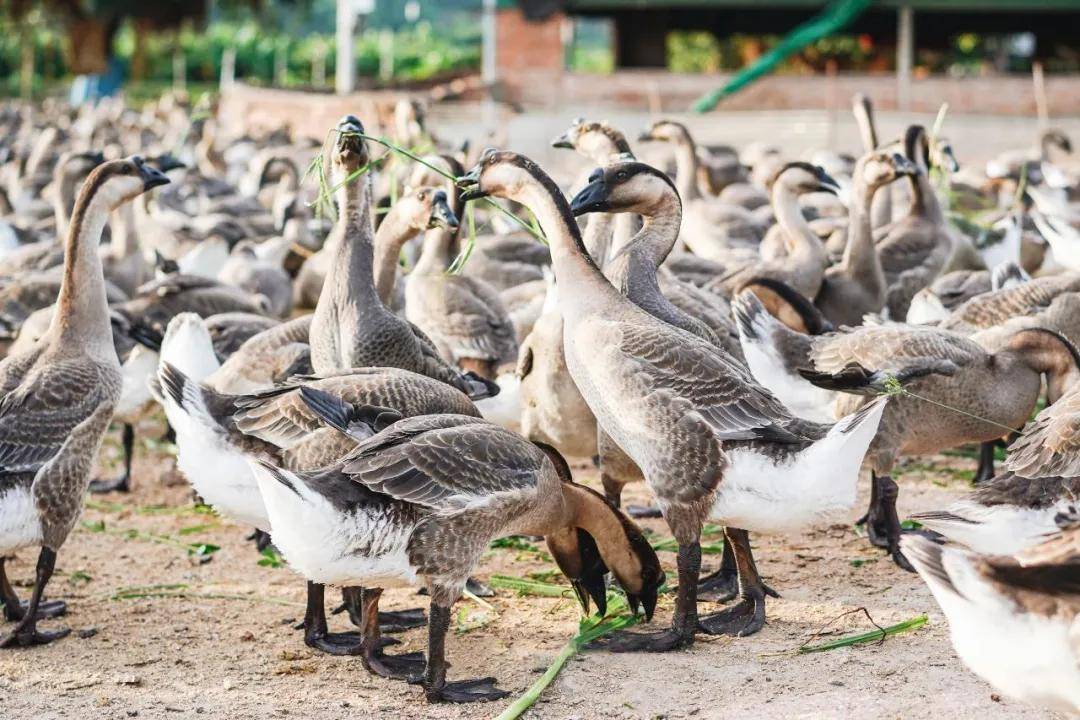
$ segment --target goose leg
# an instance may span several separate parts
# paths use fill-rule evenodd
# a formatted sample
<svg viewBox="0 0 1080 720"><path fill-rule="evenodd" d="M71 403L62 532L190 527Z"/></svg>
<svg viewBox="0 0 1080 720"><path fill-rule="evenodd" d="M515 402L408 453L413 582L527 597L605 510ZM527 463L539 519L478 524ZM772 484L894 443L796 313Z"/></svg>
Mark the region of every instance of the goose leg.
<svg viewBox="0 0 1080 720"><path fill-rule="evenodd" d="M119 477L108 479L97 479L90 482L89 489L90 493L123 492L130 492L131 467L133 459L134 437L134 425L125 423L122 432L122 442L124 457L124 470Z"/></svg>
<svg viewBox="0 0 1080 720"><path fill-rule="evenodd" d="M985 483L994 477L995 473L994 465L995 461L994 457L995 451L998 441L988 441L980 444L979 459L979 465L972 482L977 485Z"/></svg>
<svg viewBox="0 0 1080 720"><path fill-rule="evenodd" d="M337 633L330 633L328 629L324 604L324 585L308 581L307 586L307 605L304 623L304 641L308 646L333 655L360 655L363 651L363 639L360 633L355 632Z"/></svg>
<svg viewBox="0 0 1080 720"><path fill-rule="evenodd" d="M889 547L888 531L886 518L888 513L887 500L888 489L890 485L895 488L895 482L888 476L879 476L872 470L871 475L871 496L867 514L857 524L865 524L868 538L871 544L876 547L885 548Z"/></svg>
<svg viewBox="0 0 1080 720"><path fill-rule="evenodd" d="M698 599L720 603L725 603L733 599L739 594L737 565L731 543L725 541L722 555L720 568L715 572L701 579L698 586ZM763 588L766 595L776 598L780 598L780 594L767 585L763 584Z"/></svg>
<svg viewBox="0 0 1080 720"><path fill-rule="evenodd" d="M898 485L888 476L884 476L875 479L879 486L880 513L879 517L884 529L886 544L885 546L896 565L909 572L915 572L914 568L901 552L899 546L900 538L903 533L896 508L896 502L898 495Z"/></svg>
<svg viewBox="0 0 1080 720"><path fill-rule="evenodd" d="M378 612L378 629L383 633L399 633L410 629L424 626L427 621L423 608L413 608L409 610ZM351 622L357 627L364 628L366 624L366 610L364 598L371 592L376 592L381 595L382 590L367 589L359 587L344 587L341 592L342 596L342 604L332 611L334 615L347 611ZM378 595L375 599L376 611L378 606Z"/></svg>
<svg viewBox="0 0 1080 720"><path fill-rule="evenodd" d="M421 682L428 702L444 702L466 703L498 700L507 697L510 693L495 686L496 679L492 677L461 681L447 682L446 673L448 666L445 657L445 640L450 622L451 609L449 604L440 604L437 599L442 593L436 590L432 595L429 613L429 635L427 664Z"/></svg>
<svg viewBox="0 0 1080 720"><path fill-rule="evenodd" d="M700 541L684 544L680 542L677 561L678 575L678 587L674 614L671 628L656 632L642 632L620 631L594 641L588 645L588 649L604 649L614 652L667 652L692 645L698 628L697 611L697 588L701 557Z"/></svg>
<svg viewBox="0 0 1080 720"><path fill-rule="evenodd" d="M381 634L381 614L378 609L382 588L346 588L359 596L361 626L363 638L363 663L369 672L387 679L407 680L422 672L425 667L423 653L415 652L398 655L387 655L383 653L383 647L397 642L390 639L384 639Z"/></svg>
<svg viewBox="0 0 1080 720"><path fill-rule="evenodd" d="M53 573L56 556L55 551L47 547L42 547L38 559L36 570L35 586L29 604L24 612L23 617L9 634L0 639L0 649L18 646L25 647L35 645L45 644L64 637L71 632L68 628L53 632L38 630L36 624L39 618L39 613L43 591Z"/></svg>
<svg viewBox="0 0 1080 720"><path fill-rule="evenodd" d="M6 576L5 562L6 558L0 557L0 602L3 606L4 619L8 621L21 621L24 617L29 603L20 601ZM39 603L37 613L38 619L42 619L60 617L66 613L66 602L59 600L53 601L43 601Z"/></svg>
<svg viewBox="0 0 1080 720"><path fill-rule="evenodd" d="M757 632L765 625L765 605L766 587L761 579L752 555L747 531L730 527L725 529L727 543L731 544L738 572L739 589L742 600L736 605L722 611L700 618L698 625L705 633L733 635L743 637Z"/></svg>

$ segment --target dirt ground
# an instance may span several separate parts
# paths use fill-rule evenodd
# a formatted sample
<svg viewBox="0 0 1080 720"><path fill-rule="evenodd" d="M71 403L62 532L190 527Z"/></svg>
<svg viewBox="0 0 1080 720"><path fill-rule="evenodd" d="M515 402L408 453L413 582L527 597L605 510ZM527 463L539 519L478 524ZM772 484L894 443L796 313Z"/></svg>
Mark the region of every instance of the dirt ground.
<svg viewBox="0 0 1080 720"><path fill-rule="evenodd" d="M510 702L464 706L423 704L418 688L369 676L357 658L328 657L308 649L292 625L302 617L304 582L287 568L262 565L245 528L194 509L187 484L165 485L171 462L156 443L138 443L133 494L93 497L82 522L62 549L49 596L68 599L69 615L44 627L72 626L72 636L46 647L0 652L0 715L7 720L67 718L227 718L231 720L278 718L492 718ZM784 597L769 601L767 628L749 639L701 638L691 650L667 655L614 655L595 651L577 656L525 718L775 718L1044 718L1055 717L994 696L992 689L966 670L954 654L942 615L919 579L900 570L845 525L803 536L756 538L757 557L764 576ZM457 605L456 627L448 641L451 679L493 675L516 697L537 678L576 629L578 609L570 599L525 597L500 589L488 610L466 599ZM901 513L940 507L967 490L973 459L943 457L908 463L899 477ZM878 644L798 656L793 651L843 612L864 606L881 626L929 613L929 624ZM493 549L476 574L483 579L497 572L522 577L554 568L535 550ZM26 551L8 566L21 594L28 595L36 554ZM873 629L863 615L848 615L820 636L825 638ZM398 609L424 604L424 599L405 589L386 592L383 608ZM412 629L394 651L423 649L425 631ZM671 598L662 598L654 624L670 621ZM596 484L592 468L578 467L577 479ZM648 501L646 489L626 493L631 502ZM658 538L668 536L661 521L648 521ZM674 578L674 555L662 552L662 560ZM331 618L332 629L348 629L344 615ZM115 435L110 437L104 456L116 455ZM718 555L706 555L706 570L716 566ZM199 563L199 546L210 559ZM161 432L151 425L143 436Z"/></svg>

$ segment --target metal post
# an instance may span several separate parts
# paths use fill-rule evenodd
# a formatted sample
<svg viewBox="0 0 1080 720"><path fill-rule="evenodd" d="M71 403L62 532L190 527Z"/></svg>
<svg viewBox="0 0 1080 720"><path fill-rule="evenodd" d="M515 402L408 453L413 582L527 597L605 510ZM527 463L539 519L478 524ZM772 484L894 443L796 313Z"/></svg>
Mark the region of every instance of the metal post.
<svg viewBox="0 0 1080 720"><path fill-rule="evenodd" d="M897 103L900 110L907 111L911 110L912 72L914 56L914 11L910 5L905 5L898 8L897 29Z"/></svg>
<svg viewBox="0 0 1080 720"><path fill-rule="evenodd" d="M235 79L235 71L236 49L230 46L223 51L219 84L219 90L224 91L229 89L233 86Z"/></svg>
<svg viewBox="0 0 1080 720"><path fill-rule="evenodd" d="M346 94L352 92L355 86L355 69L353 39L353 32L355 21L354 3L350 0L337 0L336 13L336 56L335 89L338 94Z"/></svg>
<svg viewBox="0 0 1080 720"><path fill-rule="evenodd" d="M482 72L481 79L486 89L485 100L482 105L482 121L485 128L489 131L493 131L497 124L497 108L494 101L494 95L498 81L497 62L497 0L483 0L481 25L482 29Z"/></svg>

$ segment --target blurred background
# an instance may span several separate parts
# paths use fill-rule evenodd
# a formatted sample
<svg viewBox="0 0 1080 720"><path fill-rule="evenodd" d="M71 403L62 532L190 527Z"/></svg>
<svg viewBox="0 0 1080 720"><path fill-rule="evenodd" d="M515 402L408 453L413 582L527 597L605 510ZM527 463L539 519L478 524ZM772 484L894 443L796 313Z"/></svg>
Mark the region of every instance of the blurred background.
<svg viewBox="0 0 1080 720"><path fill-rule="evenodd" d="M1052 115L1069 121L1080 114L1080 0L524 0L0 0L0 95L32 99L60 96L79 102L119 93L136 106L167 91L221 97L221 109L234 118L318 135L349 101L333 102L333 96L414 93L448 124L482 125L489 132L532 137L528 126L596 112L635 123L640 116L703 111L769 113L746 128L759 134L784 111L783 129L829 145L845 130L843 114L854 91L866 92L883 112L934 113L947 102L953 115L1035 118L1045 126ZM994 124L994 133L1009 132L1008 121ZM983 143L976 127L972 145Z"/></svg>

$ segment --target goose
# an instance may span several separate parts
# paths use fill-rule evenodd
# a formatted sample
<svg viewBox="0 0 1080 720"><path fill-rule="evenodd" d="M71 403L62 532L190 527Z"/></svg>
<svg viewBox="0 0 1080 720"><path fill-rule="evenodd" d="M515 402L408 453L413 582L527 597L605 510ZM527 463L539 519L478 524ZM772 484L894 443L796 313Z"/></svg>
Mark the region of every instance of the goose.
<svg viewBox="0 0 1080 720"><path fill-rule="evenodd" d="M979 484L975 491L948 506L945 510L914 513L909 517L952 542L958 543L979 554L1000 556L1017 554L1042 542L1057 529L1055 518L1080 506L1080 476L1049 475L1044 472L1035 472L1036 477L1026 477L1024 473L1006 471L986 482Z"/></svg>
<svg viewBox="0 0 1080 720"><path fill-rule="evenodd" d="M335 465L315 472L292 472L262 461L253 464L271 521L275 543L293 569L315 582L389 587L422 583L431 592L427 659L396 657L396 676L417 679L428 702L472 702L502 699L510 693L496 687L494 678L448 681L445 643L453 603L460 597L469 575L493 539L512 534L544 535L553 558L571 579L585 608L591 595L601 613L606 609L601 560L626 592L632 608L644 607L646 618L651 617L664 576L654 551L636 526L589 489L574 483L568 464L552 447L534 445L514 433L473 417L444 414L401 419L380 430L394 415L383 408L357 408L304 388L303 397L328 423L358 440L354 449ZM377 647L380 641L376 632L365 627L366 647Z"/></svg>
<svg viewBox="0 0 1080 720"><path fill-rule="evenodd" d="M867 456L871 471L871 503L866 522L869 539L876 546L886 548L899 567L912 570L899 551L900 527L895 508L898 487L890 474L899 456L937 453L962 444L989 442L1021 427L1034 409L1046 376L1048 403L1058 400L1080 377L1080 354L1069 340L1055 331L1035 327L1016 331L1002 349L990 352L971 339L931 327L888 325L855 328L811 339L798 365L800 375L826 390L841 390L833 405L836 415L848 414L866 403L868 399L848 392L878 394L883 377L891 375L911 384L914 396L897 397L885 413ZM755 329L762 326L754 321L766 314L744 295L736 305L736 312L747 316L739 321ZM851 364L875 370L874 374L851 371ZM779 370L780 362L772 367L791 379L793 370Z"/></svg>
<svg viewBox="0 0 1080 720"><path fill-rule="evenodd" d="M861 93L856 93L852 99L852 109L862 144L863 153L872 153L880 147L874 116L872 99ZM893 208L891 192L875 193L871 202L870 221L872 228L882 227L892 222Z"/></svg>
<svg viewBox="0 0 1080 720"><path fill-rule="evenodd" d="M650 217L651 233L636 233L634 226L637 212L622 209L611 213L600 213L593 209L589 209L589 223L583 239L589 248L604 248L602 257L594 258L612 282L633 300L656 316L713 342L719 342L731 354L740 358L741 352L728 304L723 298L682 280L664 264L677 240L681 225L682 203L673 182L660 183L645 180L649 183L620 183L621 198L610 198L605 202L610 205L646 205L652 211ZM656 178L659 171L644 170L648 165L633 164L634 158L623 133L606 123L590 123L580 120L554 142L555 146L572 148L601 167L617 165L630 177L642 182L648 174ZM587 181L591 185L595 177L613 179L619 174L594 170ZM656 284L660 293L649 293L649 297L633 297L637 287L645 294ZM611 232L611 238L588 238L594 232ZM611 226L593 230L598 219Z"/></svg>
<svg viewBox="0 0 1080 720"><path fill-rule="evenodd" d="M48 643L66 636L71 630L47 631L37 629L39 614L62 614L63 604L42 604L42 595L54 569L56 555L79 516L95 458L121 390L121 373L113 343L98 245L109 212L138 195L169 181L164 175L135 156L99 165L88 177L79 194L65 240L64 280L58 298L58 310L45 338L30 351L0 360L0 558L24 547L40 546L33 595L24 609L7 579L0 559L0 588L3 594L5 616L18 624L0 639L0 647L25 646Z"/></svg>
<svg viewBox="0 0 1080 720"><path fill-rule="evenodd" d="M939 324L941 328L961 333L968 334L995 327L1015 317L1037 313L1048 307L1058 296L1080 291L1080 273L1067 273L1060 275L1037 278L1030 281L988 293L977 295L964 302Z"/></svg>
<svg viewBox="0 0 1080 720"><path fill-rule="evenodd" d="M683 225L680 234L680 241L695 254L707 259L724 263L732 249L753 250L762 237L759 225L744 207L719 202L716 198L708 198L701 195L697 180L699 164L694 142L685 126L670 120L661 120L654 123L638 137L641 142L659 141L672 143L675 151L676 170L675 183L684 205Z"/></svg>
<svg viewBox="0 0 1080 720"><path fill-rule="evenodd" d="M162 403L176 434L179 468L202 498L223 515L268 533L273 529L253 474L245 458L260 457L294 470L309 470L330 464L350 449L353 443L330 431L321 432L322 424L300 400L301 386L327 392L349 403L392 405L404 416L449 411L464 416L479 416L477 409L459 390L432 378L396 368L358 368L321 377L295 376L288 382L253 394L222 394L211 386L218 367L204 323L194 314L180 315L170 323L157 375ZM305 625L305 643L330 654L357 654L361 649L354 634L327 634L324 615ZM416 625L415 613L381 613L386 623ZM309 610L317 604L322 614L322 587L309 586Z"/></svg>
<svg viewBox="0 0 1080 720"><path fill-rule="evenodd" d="M782 281L804 296L814 298L820 289L828 261L827 254L821 241L810 228L798 204L798 196L812 192L836 192L839 188L836 182L820 168L803 162L790 162L781 167L772 184L772 206L789 252L779 259L767 260L758 255L735 258L723 275L707 284L706 288L729 297L753 279L766 278ZM772 304L773 298L766 296L765 301Z"/></svg>
<svg viewBox="0 0 1080 720"><path fill-rule="evenodd" d="M873 241L873 203L880 190L901 177L910 176L917 172L914 165L896 153L870 151L859 159L855 166L851 215L847 228L847 240L843 256L839 263L827 268L814 301L825 317L835 325L858 325L865 314L879 312L886 302L886 279Z"/></svg>
<svg viewBox="0 0 1080 720"><path fill-rule="evenodd" d="M215 278L226 285L244 290L252 295L266 297L267 313L278 318L287 318L291 312L293 304L293 293L291 280L279 262L264 260L259 253L259 245L249 240L245 240L235 244L226 260L220 267Z"/></svg>
<svg viewBox="0 0 1080 720"><path fill-rule="evenodd" d="M353 116L346 116L339 122L332 160L340 218L334 229L332 261L311 321L309 334L313 367L317 374L364 366L396 367L424 374L452 385L474 398L497 394L497 385L469 371L463 373L443 360L430 340L413 325L396 316L382 304L375 287L373 273L373 232L371 219L370 176L366 173L354 182L341 182L369 161L366 143L360 136L364 126Z"/></svg>
<svg viewBox="0 0 1080 720"><path fill-rule="evenodd" d="M953 240L946 226L941 208L928 177L928 141L925 128L915 124L906 131L904 142L905 155L919 170L910 177L912 200L906 215L882 231L882 235L875 242L888 285L886 305L891 319L905 318L912 299L919 290L928 285L942 272L953 251Z"/></svg>
<svg viewBox="0 0 1080 720"><path fill-rule="evenodd" d="M433 228L425 234L420 257L407 278L405 289L405 316L433 341L443 359L493 381L500 367L516 361L518 350L515 329L496 289L477 278L446 272L453 259L451 251L459 229L455 213L460 213L461 205L457 190L451 182L449 190L451 194L450 221L446 228ZM450 165L454 177L464 172L455 159L443 157L443 162Z"/></svg>
<svg viewBox="0 0 1080 720"><path fill-rule="evenodd" d="M1011 557L990 557L954 547L943 547L921 537L904 537L902 549L931 591L948 620L952 643L959 657L974 672L1009 697L1066 714L1080 713L1080 568L1080 519L1075 512L1061 516L1061 531L1041 544Z"/></svg>
<svg viewBox="0 0 1080 720"><path fill-rule="evenodd" d="M652 634L623 633L601 642L608 649L666 651L691 645L699 628L711 633L751 634L763 627L765 588L753 562L745 531L766 532L800 527L851 507L860 463L879 422L886 399L832 427L797 420L736 361L714 345L658 319L633 303L611 285L588 255L569 205L549 176L532 161L516 153L490 151L460 180L466 200L492 195L520 202L531 209L548 236L563 314L565 358L569 372L602 428L642 471L678 544L679 588L672 628ZM724 524L737 563L742 602L725 611L698 619L696 593L701 558L699 533L708 516ZM821 464L826 456L833 459L826 473Z"/></svg>
<svg viewBox="0 0 1080 720"><path fill-rule="evenodd" d="M412 188L403 194L384 217L375 235L374 275L376 289L383 304L396 310L404 305L404 293L396 293L397 285L397 272L400 265L401 250L407 242L421 233L438 228L457 229L458 220L448 202L446 192L430 186Z"/></svg>
<svg viewBox="0 0 1080 720"><path fill-rule="evenodd" d="M909 308L906 323L911 324L932 324L946 321L959 306L974 297L988 293L1015 287L1032 279L1017 262L1003 262L989 271L958 270L947 273L938 278L929 286L916 293Z"/></svg>

